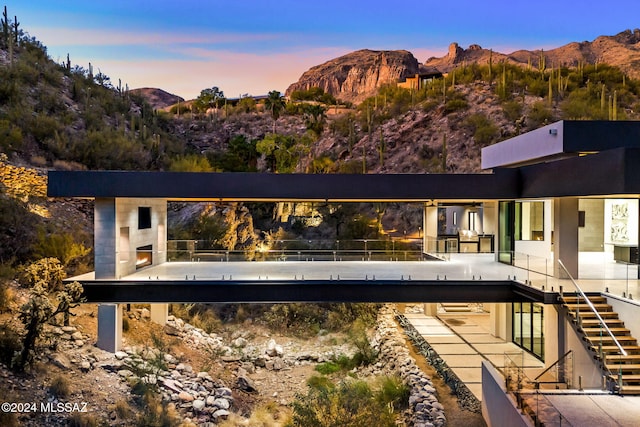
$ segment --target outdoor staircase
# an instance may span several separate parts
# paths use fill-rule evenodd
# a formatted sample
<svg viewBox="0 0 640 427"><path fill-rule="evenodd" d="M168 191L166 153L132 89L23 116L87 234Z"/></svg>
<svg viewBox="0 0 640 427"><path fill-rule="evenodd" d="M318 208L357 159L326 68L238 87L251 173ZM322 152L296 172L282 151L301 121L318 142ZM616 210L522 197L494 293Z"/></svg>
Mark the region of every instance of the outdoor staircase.
<svg viewBox="0 0 640 427"><path fill-rule="evenodd" d="M623 321L619 319L618 313L613 311L612 306L608 304L605 297L598 295L589 295L588 297L593 306L622 347L627 352L627 356L623 356L612 338L600 324L599 319L582 297L565 295L562 300L570 318L596 360L600 363L600 367L611 383L620 384L620 379L622 386L618 393L628 395L640 395L640 347L636 339L625 326Z"/></svg>

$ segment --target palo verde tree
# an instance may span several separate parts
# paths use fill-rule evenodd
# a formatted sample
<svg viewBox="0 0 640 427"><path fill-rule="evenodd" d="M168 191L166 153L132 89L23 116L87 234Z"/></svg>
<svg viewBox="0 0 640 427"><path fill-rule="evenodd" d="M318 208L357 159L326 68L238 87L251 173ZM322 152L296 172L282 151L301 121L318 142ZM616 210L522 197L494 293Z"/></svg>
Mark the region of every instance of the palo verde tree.
<svg viewBox="0 0 640 427"><path fill-rule="evenodd" d="M219 108L225 103L225 99L223 91L216 86L202 90L200 94L194 102L193 106L199 111L205 112L210 109L215 108Z"/></svg>

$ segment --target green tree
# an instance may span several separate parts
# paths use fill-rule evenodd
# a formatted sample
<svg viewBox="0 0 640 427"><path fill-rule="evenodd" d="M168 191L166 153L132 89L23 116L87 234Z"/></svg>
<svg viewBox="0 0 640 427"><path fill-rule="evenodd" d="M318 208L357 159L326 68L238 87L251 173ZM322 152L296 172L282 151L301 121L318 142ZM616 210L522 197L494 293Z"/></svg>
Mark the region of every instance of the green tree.
<svg viewBox="0 0 640 427"><path fill-rule="evenodd" d="M270 111L273 119L273 134L277 133L276 132L276 122L285 106L285 102L284 98L279 91L273 90L268 93L268 97L265 101L265 108Z"/></svg>
<svg viewBox="0 0 640 427"><path fill-rule="evenodd" d="M214 108L218 108L224 104L225 101L224 92L215 86L213 87L202 90L200 94L196 99L193 104L196 109L202 112L205 112L209 109Z"/></svg>

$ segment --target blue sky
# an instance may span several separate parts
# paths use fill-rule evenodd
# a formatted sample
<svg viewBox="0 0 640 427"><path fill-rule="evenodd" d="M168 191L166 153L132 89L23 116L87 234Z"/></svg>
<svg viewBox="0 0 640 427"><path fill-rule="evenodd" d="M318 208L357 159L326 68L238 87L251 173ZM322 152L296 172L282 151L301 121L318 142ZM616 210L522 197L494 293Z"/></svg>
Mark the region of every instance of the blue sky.
<svg viewBox="0 0 640 427"><path fill-rule="evenodd" d="M574 41L592 40L601 35L612 35L624 30L640 27L640 2L636 0L606 1L598 0L480 1L456 0L401 2L384 1L234 0L183 0L179 1L115 0L104 2L65 0L4 0L10 16L17 15L22 28L46 45L53 60L62 61L69 52L72 63L87 68L89 62L116 82L120 79L131 87L158 87L186 98L194 98L204 87L219 86L228 98L247 93L257 95L276 89L282 92L308 68L357 49L407 49L422 63L431 56L444 56L450 43L455 41L465 48L473 43L505 53L520 49L550 49Z"/></svg>

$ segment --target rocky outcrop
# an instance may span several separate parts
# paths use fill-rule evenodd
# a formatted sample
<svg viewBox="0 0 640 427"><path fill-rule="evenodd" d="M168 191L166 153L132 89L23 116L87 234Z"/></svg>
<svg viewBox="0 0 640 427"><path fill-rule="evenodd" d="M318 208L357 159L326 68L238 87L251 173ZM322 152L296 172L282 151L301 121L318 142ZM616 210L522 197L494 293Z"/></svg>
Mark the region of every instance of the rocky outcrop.
<svg viewBox="0 0 640 427"><path fill-rule="evenodd" d="M466 49L461 48L457 43L451 43L447 55L439 58L433 57L424 62L426 66L435 67L446 73L459 66L472 63L487 64L490 57L493 64L504 62L525 66L539 67L543 59L546 68L562 66L576 66L581 63L585 64L606 63L620 68L631 77L640 78L640 29L624 31L613 36L601 36L592 41L573 42L551 50L520 50L507 54L502 53L483 48L474 43Z"/></svg>
<svg viewBox="0 0 640 427"><path fill-rule="evenodd" d="M359 102L375 94L380 86L386 83L393 83L419 72L420 67L417 59L409 52L405 50L389 51L359 50L316 66L305 72L296 83L291 84L285 93L289 95L295 90L306 90L313 87L320 87L326 92L343 101Z"/></svg>

